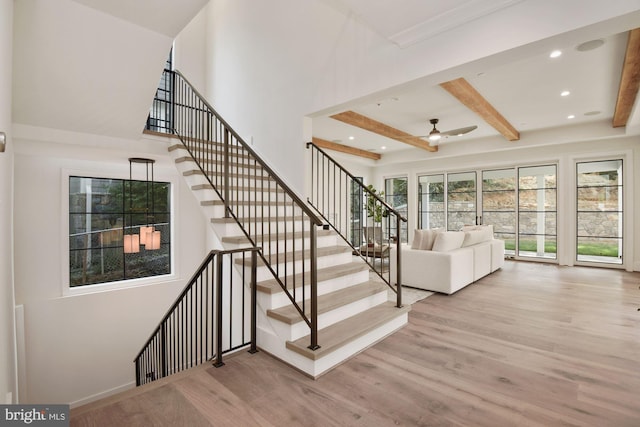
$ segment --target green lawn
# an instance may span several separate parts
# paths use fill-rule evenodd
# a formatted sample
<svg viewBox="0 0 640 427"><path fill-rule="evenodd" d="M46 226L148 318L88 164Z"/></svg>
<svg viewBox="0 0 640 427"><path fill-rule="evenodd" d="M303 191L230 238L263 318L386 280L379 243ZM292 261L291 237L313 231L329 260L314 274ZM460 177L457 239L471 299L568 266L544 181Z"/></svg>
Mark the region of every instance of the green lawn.
<svg viewBox="0 0 640 427"><path fill-rule="evenodd" d="M618 258L618 244L596 243L591 243L578 245L578 255L604 256ZM537 245L535 240L520 240L520 250L528 252L537 252ZM545 242L545 253L556 253L557 247L555 242ZM515 240L509 239L505 241L505 249L508 250L515 251Z"/></svg>

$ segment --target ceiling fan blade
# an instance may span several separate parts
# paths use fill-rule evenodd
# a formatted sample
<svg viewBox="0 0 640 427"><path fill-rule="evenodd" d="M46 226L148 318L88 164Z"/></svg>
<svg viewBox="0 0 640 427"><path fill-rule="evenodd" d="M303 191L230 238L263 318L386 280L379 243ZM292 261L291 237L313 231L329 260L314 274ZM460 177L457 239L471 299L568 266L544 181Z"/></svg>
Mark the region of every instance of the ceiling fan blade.
<svg viewBox="0 0 640 427"><path fill-rule="evenodd" d="M474 126L470 126L451 130L439 133L443 136L456 136L463 135L477 129L477 125L472 125Z"/></svg>

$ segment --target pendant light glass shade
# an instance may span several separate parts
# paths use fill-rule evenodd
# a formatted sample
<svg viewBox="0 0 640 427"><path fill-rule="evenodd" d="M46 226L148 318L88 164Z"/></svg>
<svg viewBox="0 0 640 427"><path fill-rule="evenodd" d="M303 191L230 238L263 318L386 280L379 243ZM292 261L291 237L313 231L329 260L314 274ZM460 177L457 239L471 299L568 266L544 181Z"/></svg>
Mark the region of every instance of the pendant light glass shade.
<svg viewBox="0 0 640 427"><path fill-rule="evenodd" d="M139 253L140 249L140 242L138 234L130 234L128 235L124 235L124 253Z"/></svg>
<svg viewBox="0 0 640 427"><path fill-rule="evenodd" d="M150 225L154 220L155 206L154 193L153 189L154 185L154 160L143 158L129 158L129 201L129 212L130 222L129 226L132 228L137 226L132 219L132 214L134 207L133 201L132 178L132 164L137 163L145 165L146 169L146 194L136 194L138 199L142 196L146 201L145 209L146 215L146 225L139 225L139 235L124 235L124 253L138 253L140 250L140 245L144 245L146 250L156 250L160 249L161 243L161 235L160 231L156 231L154 225ZM151 211L149 208L149 200L151 197ZM149 181L149 168L151 172L151 178Z"/></svg>
<svg viewBox="0 0 640 427"><path fill-rule="evenodd" d="M156 250L160 249L161 237L161 232L159 231L151 231L153 232L148 232L146 238L146 244L145 248L148 250Z"/></svg>
<svg viewBox="0 0 640 427"><path fill-rule="evenodd" d="M153 232L154 230L154 226L141 226L140 229L140 244L142 245L146 245L148 241L147 236L148 234Z"/></svg>

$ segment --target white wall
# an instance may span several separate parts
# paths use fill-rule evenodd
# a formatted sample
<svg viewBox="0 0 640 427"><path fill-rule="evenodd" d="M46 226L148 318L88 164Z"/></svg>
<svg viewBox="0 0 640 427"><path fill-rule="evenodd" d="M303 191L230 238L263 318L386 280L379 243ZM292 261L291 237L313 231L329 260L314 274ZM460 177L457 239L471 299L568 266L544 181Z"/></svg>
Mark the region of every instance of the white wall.
<svg viewBox="0 0 640 427"><path fill-rule="evenodd" d="M196 200L168 156L166 139L146 137L136 141L15 125L15 148L15 272L16 304L24 307L24 330L25 353L20 360L25 377L19 380L26 390L21 390L21 403L60 403L81 404L135 384L133 359L169 306L206 254L208 226ZM79 295L64 295L66 272L68 268L68 221L65 194L69 173L96 176L129 177L128 157L149 157L156 160L155 179L173 182L174 232L172 246L174 251L175 277L155 279L143 286Z"/></svg>
<svg viewBox="0 0 640 427"><path fill-rule="evenodd" d="M174 68L180 71L200 93L204 94L206 86L205 68L206 42L207 8L205 7L180 33L176 38L174 42Z"/></svg>
<svg viewBox="0 0 640 427"><path fill-rule="evenodd" d="M14 302L12 233L13 191L13 145L11 128L12 118L12 70L10 61L4 61L0 66L0 131L5 132L8 140L6 151L0 154L0 403L13 403L7 399L15 401L17 392L16 375L14 325ZM0 58L12 58L13 0L0 0Z"/></svg>

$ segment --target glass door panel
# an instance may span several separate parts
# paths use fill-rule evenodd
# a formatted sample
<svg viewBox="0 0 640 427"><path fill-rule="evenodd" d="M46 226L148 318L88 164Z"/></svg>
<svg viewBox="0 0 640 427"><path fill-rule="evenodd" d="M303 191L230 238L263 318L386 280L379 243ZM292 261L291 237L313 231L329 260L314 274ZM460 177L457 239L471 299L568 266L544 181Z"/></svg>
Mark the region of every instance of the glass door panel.
<svg viewBox="0 0 640 427"><path fill-rule="evenodd" d="M544 166L524 167L518 169L518 238L517 247L518 256L556 259L557 249L557 198L556 165L546 165Z"/></svg>
<svg viewBox="0 0 640 427"><path fill-rule="evenodd" d="M493 225L494 237L505 241L505 254L515 255L516 229L516 174L515 169L503 169L501 170L492 170L482 171L482 224L489 225Z"/></svg>
<svg viewBox="0 0 640 427"><path fill-rule="evenodd" d="M576 251L577 261L622 264L623 233L622 176L622 160L612 160L608 161L585 162L577 164L577 246Z"/></svg>
<svg viewBox="0 0 640 427"><path fill-rule="evenodd" d="M477 216L476 172L465 172L461 173L453 173L447 175L447 230L459 230L466 225L475 225L477 220Z"/></svg>
<svg viewBox="0 0 640 427"><path fill-rule="evenodd" d="M408 208L407 209L408 193L407 180L406 176L401 178L391 178L385 180L385 200L388 204L396 209L403 217L407 218ZM401 222L401 232L396 231L397 226L394 221L390 221L387 237L390 236L400 236L400 241L404 243L408 242L407 222Z"/></svg>
<svg viewBox="0 0 640 427"><path fill-rule="evenodd" d="M363 201L364 197L364 193L360 185L363 179L362 177L357 177L351 182L350 195L350 236L351 244L356 248L361 246L363 242L363 226L365 214Z"/></svg>
<svg viewBox="0 0 640 427"><path fill-rule="evenodd" d="M444 174L438 174L438 175L418 176L418 216L417 227L420 229L445 228L445 204Z"/></svg>

